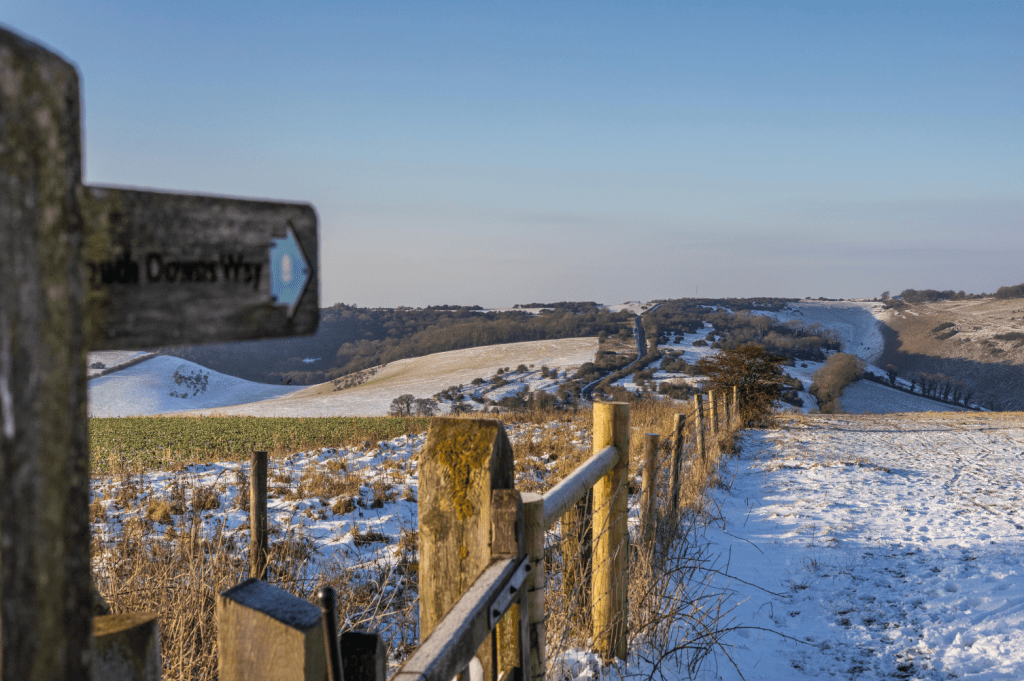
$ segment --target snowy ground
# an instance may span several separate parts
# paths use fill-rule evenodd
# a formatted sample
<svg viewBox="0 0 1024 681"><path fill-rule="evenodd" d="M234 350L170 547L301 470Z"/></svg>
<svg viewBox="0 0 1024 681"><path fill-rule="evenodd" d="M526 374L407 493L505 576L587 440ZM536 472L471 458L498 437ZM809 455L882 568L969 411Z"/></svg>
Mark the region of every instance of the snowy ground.
<svg viewBox="0 0 1024 681"><path fill-rule="evenodd" d="M168 356L158 356L113 373L88 380L88 412L90 417L142 416L176 412L205 407L220 407L276 397L297 391L296 387L260 384L217 372L188 361ZM90 353L90 361L93 355L101 355L109 353Z"/></svg>
<svg viewBox="0 0 1024 681"><path fill-rule="evenodd" d="M782 429L744 435L743 456L732 464L731 490L719 494L723 522L707 534L728 558L728 576L719 581L736 590L735 623L743 628L729 635L730 653L745 679L1024 679L1024 516L1019 507L1024 488L1024 420L1018 414L959 414L796 417ZM732 680L741 678L721 653L715 670L703 678Z"/></svg>

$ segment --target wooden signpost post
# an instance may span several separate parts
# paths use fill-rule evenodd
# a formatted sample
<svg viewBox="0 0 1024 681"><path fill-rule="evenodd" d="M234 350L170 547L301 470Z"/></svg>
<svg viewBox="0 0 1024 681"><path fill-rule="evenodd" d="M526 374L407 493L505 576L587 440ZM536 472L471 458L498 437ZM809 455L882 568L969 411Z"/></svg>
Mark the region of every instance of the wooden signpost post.
<svg viewBox="0 0 1024 681"><path fill-rule="evenodd" d="M3 680L89 679L91 605L88 508L89 466L86 402L86 351L312 334L318 324L317 221L312 206L81 185L81 110L77 70L63 58L0 27L0 273L4 282L0 292L0 663Z"/></svg>

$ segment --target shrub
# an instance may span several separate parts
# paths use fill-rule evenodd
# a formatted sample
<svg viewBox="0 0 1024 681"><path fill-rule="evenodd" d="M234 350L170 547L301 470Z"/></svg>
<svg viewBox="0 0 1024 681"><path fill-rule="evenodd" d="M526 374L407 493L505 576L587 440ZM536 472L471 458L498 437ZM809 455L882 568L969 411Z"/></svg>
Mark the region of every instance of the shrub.
<svg viewBox="0 0 1024 681"><path fill-rule="evenodd" d="M808 391L817 398L822 413L841 413L840 398L846 387L851 383L862 378L864 371L864 362L857 356L846 353L836 353L829 358L824 365L813 374L813 382Z"/></svg>
<svg viewBox="0 0 1024 681"><path fill-rule="evenodd" d="M719 391L729 396L734 386L738 387L740 416L746 424L763 424L767 422L774 408L774 402L781 397L781 387L784 376L780 365L785 362L785 358L768 353L761 345L749 344L724 350L713 357L701 359L696 366L707 378L703 389Z"/></svg>
<svg viewBox="0 0 1024 681"><path fill-rule="evenodd" d="M523 373L527 372L528 370L527 366L524 364L519 364L516 368L516 372Z"/></svg>
<svg viewBox="0 0 1024 681"><path fill-rule="evenodd" d="M1009 299L1024 298L1024 284L1020 284L1015 286L1007 286L1001 287L995 292L995 297L999 299Z"/></svg>

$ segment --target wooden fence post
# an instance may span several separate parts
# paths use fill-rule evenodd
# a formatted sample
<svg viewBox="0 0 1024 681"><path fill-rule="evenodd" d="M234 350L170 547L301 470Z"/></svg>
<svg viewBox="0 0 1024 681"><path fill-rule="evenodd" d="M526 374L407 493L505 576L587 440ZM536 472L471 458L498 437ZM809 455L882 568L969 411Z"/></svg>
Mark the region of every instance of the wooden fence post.
<svg viewBox="0 0 1024 681"><path fill-rule="evenodd" d="M219 595L216 603L217 615L218 673L220 681L324 681L327 676L327 654L323 629L324 619L320 608L262 580L250 578Z"/></svg>
<svg viewBox="0 0 1024 681"><path fill-rule="evenodd" d="M694 428L696 444L696 453L702 463L706 462L707 457L704 434L703 404L702 395L697 393L694 398L695 423Z"/></svg>
<svg viewBox="0 0 1024 681"><path fill-rule="evenodd" d="M92 661L90 681L160 681L162 673L159 626L156 612L97 616L93 618Z"/></svg>
<svg viewBox="0 0 1024 681"><path fill-rule="evenodd" d="M724 427L727 432L732 430L732 417L730 405L730 399L727 397L723 397L724 415Z"/></svg>
<svg viewBox="0 0 1024 681"><path fill-rule="evenodd" d="M491 561L492 490L514 488L513 450L500 421L450 418L433 418L430 424L426 443L419 457L419 507L420 599L419 604L421 640L425 640ZM477 656L483 668L485 681L497 681L493 677L496 664L489 639L478 648Z"/></svg>
<svg viewBox="0 0 1024 681"><path fill-rule="evenodd" d="M627 486L630 432L628 403L595 403L593 415L593 449L595 453L613 444L619 452L619 458L614 468L594 485L594 537L592 614L593 622L593 639L596 650L606 659L617 658L626 660L628 585L628 490Z"/></svg>
<svg viewBox="0 0 1024 681"><path fill-rule="evenodd" d="M78 75L72 63L0 27L0 268L4 282L0 290L0 544L4 547L0 565L0 675L4 679L88 679L91 615L90 527L88 510L89 478L84 318L85 288L82 258L83 228L78 193L81 186L81 130Z"/></svg>
<svg viewBox="0 0 1024 681"><path fill-rule="evenodd" d="M674 514L678 509L681 485L683 444L685 420L685 415L681 414L674 415L673 432L673 444L674 448L671 466L671 489L669 506L670 512Z"/></svg>
<svg viewBox="0 0 1024 681"><path fill-rule="evenodd" d="M646 433L644 439L644 465L642 475L641 516L640 524L641 532L641 541L645 546L650 544L654 534L654 530L657 477L658 454L660 435L655 433Z"/></svg>
<svg viewBox="0 0 1024 681"><path fill-rule="evenodd" d="M741 418L739 403L739 386L733 386L732 398L733 402L733 412L737 421L736 427L742 425L739 421Z"/></svg>
<svg viewBox="0 0 1024 681"><path fill-rule="evenodd" d="M530 669L529 674L531 681L543 681L546 671L546 614L545 607L546 571L544 546L545 538L543 495L531 493L522 493L524 520L525 548L530 558L531 574L526 583L528 603L530 654Z"/></svg>
<svg viewBox="0 0 1024 681"><path fill-rule="evenodd" d="M345 681L387 681L387 647L379 633L373 633L358 631L347 631L340 636L340 645Z"/></svg>
<svg viewBox="0 0 1024 681"><path fill-rule="evenodd" d="M708 391L708 399L710 411L710 419L711 435L713 440L717 445L719 434L719 414L718 409L719 395L714 391Z"/></svg>
<svg viewBox="0 0 1024 681"><path fill-rule="evenodd" d="M268 453L264 451L254 451L251 456L250 473L250 534L251 538L249 555L250 563L250 577L258 579L265 579L267 567L268 553L267 475L268 471Z"/></svg>

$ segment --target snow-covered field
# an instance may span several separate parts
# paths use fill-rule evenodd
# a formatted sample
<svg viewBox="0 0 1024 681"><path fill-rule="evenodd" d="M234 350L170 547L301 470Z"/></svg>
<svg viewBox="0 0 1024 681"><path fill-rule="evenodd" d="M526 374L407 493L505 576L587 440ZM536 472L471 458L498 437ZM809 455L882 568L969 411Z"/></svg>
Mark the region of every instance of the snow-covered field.
<svg viewBox="0 0 1024 681"><path fill-rule="evenodd" d="M729 652L745 679L1024 679L1024 514L1019 503L1024 490L1024 421L1019 414L956 414L793 417L779 430L748 433L743 440L743 455L731 464L730 491L719 493L722 521L708 535L728 559L727 575L718 580L736 591L735 625L742 627L728 636ZM732 680L741 678L720 653L717 669L703 678Z"/></svg>
<svg viewBox="0 0 1024 681"><path fill-rule="evenodd" d="M216 408L275 397L295 392L297 387L259 384L217 372L179 358L167 356L158 356L107 375L90 379L88 383L88 412L90 417L142 416L176 412L205 407ZM90 361L93 356L108 353L90 353Z"/></svg>

